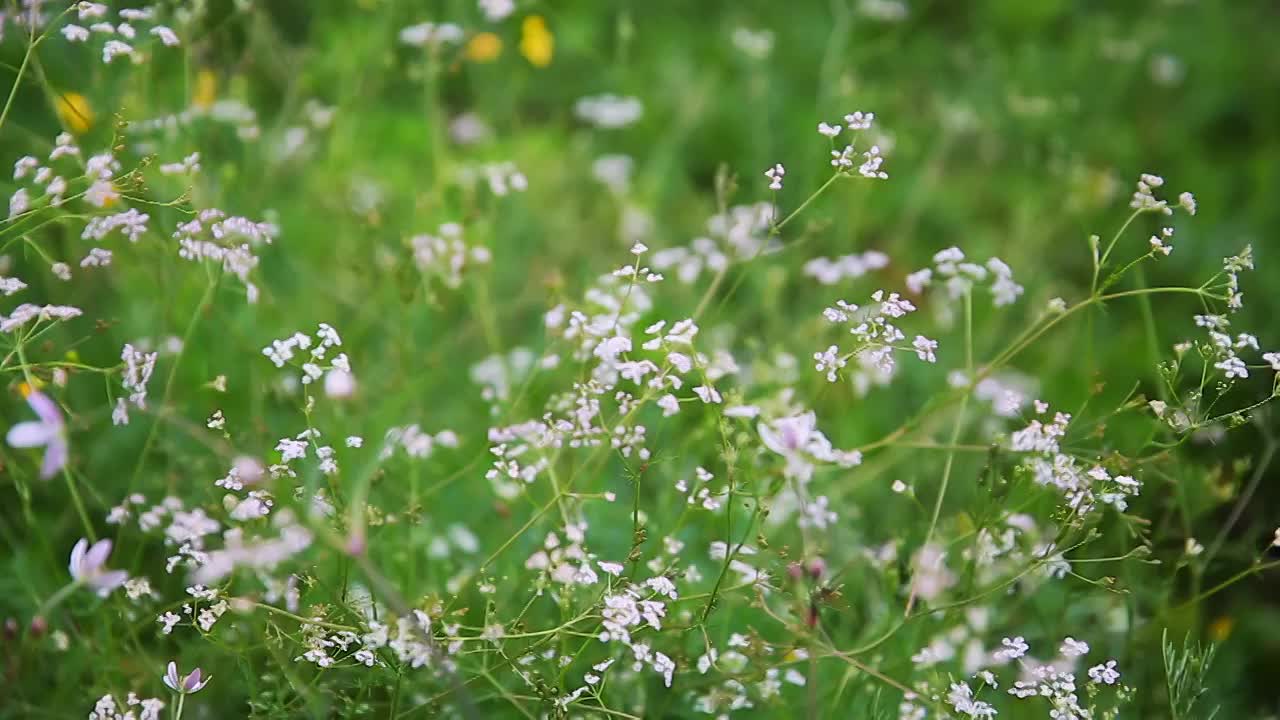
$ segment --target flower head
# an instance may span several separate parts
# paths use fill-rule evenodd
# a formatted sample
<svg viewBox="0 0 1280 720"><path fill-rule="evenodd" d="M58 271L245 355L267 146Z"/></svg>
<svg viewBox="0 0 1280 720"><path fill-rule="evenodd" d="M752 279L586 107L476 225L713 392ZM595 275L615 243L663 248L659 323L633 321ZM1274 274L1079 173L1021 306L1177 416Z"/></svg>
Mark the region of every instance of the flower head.
<svg viewBox="0 0 1280 720"><path fill-rule="evenodd" d="M128 574L122 570L108 570L104 567L112 548L112 541L108 539L99 540L91 546L87 539L81 538L71 550L69 565L69 572L74 580L92 587L103 597L128 580Z"/></svg>
<svg viewBox="0 0 1280 720"><path fill-rule="evenodd" d="M28 404L38 417L37 421L26 421L15 424L9 431L6 438L9 445L16 448L46 447L40 473L41 479L48 479L58 472L67 462L68 448L64 430L64 422L56 403L43 393L33 390L26 390L24 385L24 390Z"/></svg>
<svg viewBox="0 0 1280 720"><path fill-rule="evenodd" d="M81 135L88 131L93 125L95 115L87 98L79 93L73 92L68 92L58 95L55 104L55 111L60 122L74 135Z"/></svg>
<svg viewBox="0 0 1280 720"><path fill-rule="evenodd" d="M540 68L550 65L554 51L554 37L547 25L545 19L538 15L532 15L525 18L521 24L521 36L519 47L521 54L533 65Z"/></svg>
<svg viewBox="0 0 1280 720"><path fill-rule="evenodd" d="M767 422L757 422L757 431L764 446L787 460L785 476L805 482L811 477L814 467L814 461L834 463L842 467L851 467L861 463L861 455L856 451L843 451L835 449L828 438L816 428L816 417L812 410Z"/></svg>
<svg viewBox="0 0 1280 720"><path fill-rule="evenodd" d="M163 678L165 684L172 690L180 694L192 694L199 691L211 680L211 676L204 676L200 667L195 667L189 675L180 676L175 662L171 661L168 665L166 673Z"/></svg>

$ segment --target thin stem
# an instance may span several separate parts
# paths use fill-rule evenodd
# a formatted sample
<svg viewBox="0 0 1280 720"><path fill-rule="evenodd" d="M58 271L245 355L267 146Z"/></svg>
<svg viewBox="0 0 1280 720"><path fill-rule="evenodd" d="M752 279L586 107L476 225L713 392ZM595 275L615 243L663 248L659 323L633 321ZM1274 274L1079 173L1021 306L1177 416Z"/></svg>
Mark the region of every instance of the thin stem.
<svg viewBox="0 0 1280 720"><path fill-rule="evenodd" d="M916 693L910 687L886 675L878 670L832 648L828 650L828 654L824 656L840 659L857 669L879 680L884 683L909 695L913 695Z"/></svg>
<svg viewBox="0 0 1280 720"><path fill-rule="evenodd" d="M59 605L82 585L79 581L74 581L62 587L42 603L37 610L34 616L37 617L46 615Z"/></svg>
<svg viewBox="0 0 1280 720"><path fill-rule="evenodd" d="M1208 567L1210 562L1219 550L1251 501L1275 454L1277 447L1276 438L1268 437L1265 443L1260 457L1245 490L1241 495L1227 520L1222 526L1219 532L1205 554L1202 563L1203 567Z"/></svg>
<svg viewBox="0 0 1280 720"><path fill-rule="evenodd" d="M1120 238L1124 233L1132 222L1144 211L1136 209L1126 220L1112 238L1107 247L1100 258L1095 260L1091 290L1091 294L1097 295L1098 289L1098 279L1101 269L1105 266L1110 254Z"/></svg>
<svg viewBox="0 0 1280 720"><path fill-rule="evenodd" d="M65 480L71 496L73 504L82 523L88 538L92 542L97 542L97 537L74 479L68 468L64 465L62 469L62 474Z"/></svg>
<svg viewBox="0 0 1280 720"><path fill-rule="evenodd" d="M200 321L210 306L220 283L222 273L220 268L216 274L210 277L202 297L185 330L182 340L182 352L175 356L162 393L161 406L167 408L177 376L181 361L184 357ZM133 491L145 465L147 455L155 441L164 417L158 414L154 419L137 461L130 483L130 491Z"/></svg>
<svg viewBox="0 0 1280 720"><path fill-rule="evenodd" d="M947 493L956 455L955 448L958 444L960 434L962 430L970 394L966 392L962 398L952 430L948 445L952 447L947 452L941 484L933 509L930 523L922 549L931 543L939 520L941 509ZM966 362L970 376L973 370L972 311L971 293L965 292L965 318ZM917 597L917 584L913 573L911 588L904 612L904 617L910 616Z"/></svg>
<svg viewBox="0 0 1280 720"><path fill-rule="evenodd" d="M29 23L30 31L28 44L13 84L2 111L0 111L0 129L2 129L15 99L17 92L35 49L36 45L35 34L35 22Z"/></svg>
<svg viewBox="0 0 1280 720"><path fill-rule="evenodd" d="M281 616L289 618L302 623L339 631L358 631L356 627L333 623L312 618L303 617L268 604L254 602L253 606Z"/></svg>
<svg viewBox="0 0 1280 720"><path fill-rule="evenodd" d="M1179 610L1197 604L1248 577L1280 566L1280 559L1262 564L1256 562L1245 569L1240 571L1226 580L1182 603L1175 607L1174 611Z"/></svg>
<svg viewBox="0 0 1280 720"><path fill-rule="evenodd" d="M822 185L809 196L796 208L783 219L772 226L769 231L770 236L776 236L786 225L803 211L841 177L841 173L835 173ZM732 263L727 263L717 272L708 288L704 293L691 317L695 320L699 319L708 306L712 298L723 282ZM750 263L764 253L764 247L763 243L753 256L745 260L743 264ZM722 203L721 212L725 212ZM732 295L733 289L728 293Z"/></svg>
<svg viewBox="0 0 1280 720"><path fill-rule="evenodd" d="M771 234L775 234L779 231L803 211L835 182L844 175L840 173L834 173L828 180L806 199L795 209L773 227Z"/></svg>

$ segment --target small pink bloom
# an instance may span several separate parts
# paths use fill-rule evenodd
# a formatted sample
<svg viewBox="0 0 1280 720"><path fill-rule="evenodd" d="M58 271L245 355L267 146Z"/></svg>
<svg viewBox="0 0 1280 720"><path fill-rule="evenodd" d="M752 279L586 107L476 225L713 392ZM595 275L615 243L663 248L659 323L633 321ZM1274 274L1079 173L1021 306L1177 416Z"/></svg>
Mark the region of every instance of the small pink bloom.
<svg viewBox="0 0 1280 720"><path fill-rule="evenodd" d="M40 473L41 479L49 479L65 466L68 456L68 449L63 418L55 402L39 391L32 391L27 397L28 404L40 420L20 422L11 427L7 435L7 442L12 447L19 448L46 447Z"/></svg>
<svg viewBox="0 0 1280 720"><path fill-rule="evenodd" d="M191 694L199 691L211 680L211 676L203 676L200 667L193 669L191 673L185 676L180 676L177 669L176 663L171 661L168 665L163 681L172 690L180 694Z"/></svg>
<svg viewBox="0 0 1280 720"><path fill-rule="evenodd" d="M94 588L101 596L105 596L128 580L128 574L121 570L107 570L104 566L112 548L112 540L102 539L90 546L87 539L82 538L74 546L70 556L69 571L73 579Z"/></svg>

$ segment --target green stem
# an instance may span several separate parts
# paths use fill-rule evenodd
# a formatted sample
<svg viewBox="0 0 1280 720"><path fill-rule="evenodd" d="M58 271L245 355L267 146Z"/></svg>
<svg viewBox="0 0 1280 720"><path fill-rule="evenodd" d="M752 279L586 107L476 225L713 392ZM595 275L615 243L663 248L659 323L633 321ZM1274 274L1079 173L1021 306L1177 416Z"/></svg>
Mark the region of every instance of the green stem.
<svg viewBox="0 0 1280 720"><path fill-rule="evenodd" d="M773 226L771 234L775 234L779 231L793 219L803 211L814 201L828 189L833 183L843 176L841 173L835 173L821 186L782 220Z"/></svg>
<svg viewBox="0 0 1280 720"><path fill-rule="evenodd" d="M74 581L61 588L43 602L36 611L35 616L45 616L55 608L81 586L80 581Z"/></svg>
<svg viewBox="0 0 1280 720"><path fill-rule="evenodd" d="M1101 269L1105 266L1110 254L1120 238L1131 224L1143 211L1138 209L1129 216L1112 238L1102 256L1095 262L1091 287L1091 294L1096 295L1099 289L1097 282Z"/></svg>
<svg viewBox="0 0 1280 720"><path fill-rule="evenodd" d="M30 23L30 30L29 41L21 63L18 69L14 82L2 111L0 111L0 129L2 129L15 99L17 92L35 49L36 45L35 38L35 28L34 23Z"/></svg>
<svg viewBox="0 0 1280 720"><path fill-rule="evenodd" d="M1280 566L1280 560L1261 564L1255 563L1215 586L1178 605L1173 609L1178 610L1196 604L1224 590L1249 576Z"/></svg>
<svg viewBox="0 0 1280 720"><path fill-rule="evenodd" d="M937 527L943 503L947 493L956 455L955 449L964 425L964 420L971 392L966 392L962 397L948 445L951 448L947 452L941 484L932 512L930 523L922 549L931 543ZM971 293L965 292L965 318L966 362L969 376L973 374L972 308ZM917 597L915 578L913 577L910 593L904 613L904 617L910 616Z"/></svg>
<svg viewBox="0 0 1280 720"><path fill-rule="evenodd" d="M199 304L189 321L182 339L182 350L174 359L164 387L160 404L162 408L167 408L169 403L180 365L200 321L211 304L221 280L222 273L220 268L216 274L210 277ZM146 458L155 441L160 426L165 418L158 414L154 419L137 461L129 486L132 493L145 465Z"/></svg>
<svg viewBox="0 0 1280 720"><path fill-rule="evenodd" d="M97 542L97 537L85 506L80 495L75 481L68 468L64 465L62 469L62 474L68 487L72 500L74 506L81 520L88 538L92 542Z"/></svg>

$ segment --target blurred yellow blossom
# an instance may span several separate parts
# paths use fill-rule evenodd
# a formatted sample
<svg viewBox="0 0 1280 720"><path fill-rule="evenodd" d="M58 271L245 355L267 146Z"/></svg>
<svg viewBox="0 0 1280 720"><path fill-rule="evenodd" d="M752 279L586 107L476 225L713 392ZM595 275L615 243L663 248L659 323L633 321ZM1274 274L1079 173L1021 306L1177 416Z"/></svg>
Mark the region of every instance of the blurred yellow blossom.
<svg viewBox="0 0 1280 720"><path fill-rule="evenodd" d="M55 110L59 120L72 134L78 135L87 132L92 125L94 118L94 113L87 99L81 94L74 92L67 92L58 96L55 102Z"/></svg>
<svg viewBox="0 0 1280 720"><path fill-rule="evenodd" d="M522 23L521 29L520 52L533 65L539 67L546 67L551 63L554 50L554 37L548 28L545 19L538 15L532 15L525 18Z"/></svg>
<svg viewBox="0 0 1280 720"><path fill-rule="evenodd" d="M194 106L200 108L210 108L216 99L218 82L215 73L207 69L203 69L197 72L192 100Z"/></svg>
<svg viewBox="0 0 1280 720"><path fill-rule="evenodd" d="M1225 615L1217 618L1209 625L1209 634L1213 641L1220 643L1224 641L1230 636L1235 624L1234 618Z"/></svg>
<svg viewBox="0 0 1280 720"><path fill-rule="evenodd" d="M491 32L481 32L474 36L467 44L465 49L466 57L475 62L491 62L500 56L503 46L502 40L495 34Z"/></svg>

